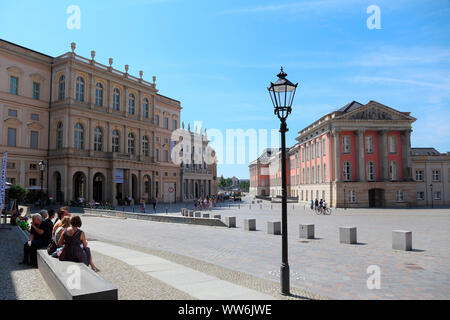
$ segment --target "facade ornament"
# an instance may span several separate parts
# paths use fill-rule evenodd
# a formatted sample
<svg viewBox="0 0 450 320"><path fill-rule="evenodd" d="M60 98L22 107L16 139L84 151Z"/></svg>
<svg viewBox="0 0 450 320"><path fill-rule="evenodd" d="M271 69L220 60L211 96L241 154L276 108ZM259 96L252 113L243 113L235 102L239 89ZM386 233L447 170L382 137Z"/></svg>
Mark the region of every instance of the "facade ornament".
<svg viewBox="0 0 450 320"><path fill-rule="evenodd" d="M71 46L71 47L72 52L73 54L76 48L76 44L77 43L73 42L72 41Z"/></svg>
<svg viewBox="0 0 450 320"><path fill-rule="evenodd" d="M125 66L125 70L126 74L128 74L129 66L127 63Z"/></svg>
<svg viewBox="0 0 450 320"><path fill-rule="evenodd" d="M143 75L143 71L141 69L139 72L140 79L142 80Z"/></svg>
<svg viewBox="0 0 450 320"><path fill-rule="evenodd" d="M91 59L94 60L96 53L93 49L91 52Z"/></svg>
<svg viewBox="0 0 450 320"><path fill-rule="evenodd" d="M153 86L155 86L156 80L156 76L153 76L152 78L153 82Z"/></svg>

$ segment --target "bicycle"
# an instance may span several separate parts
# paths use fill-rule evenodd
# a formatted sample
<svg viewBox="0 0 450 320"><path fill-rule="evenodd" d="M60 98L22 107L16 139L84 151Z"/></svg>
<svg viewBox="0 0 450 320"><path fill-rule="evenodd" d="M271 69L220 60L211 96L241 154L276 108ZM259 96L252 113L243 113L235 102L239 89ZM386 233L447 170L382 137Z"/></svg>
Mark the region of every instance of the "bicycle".
<svg viewBox="0 0 450 320"><path fill-rule="evenodd" d="M316 214L318 215L322 214L323 215L331 215L331 209L327 207L328 208L325 208L321 207L316 210Z"/></svg>

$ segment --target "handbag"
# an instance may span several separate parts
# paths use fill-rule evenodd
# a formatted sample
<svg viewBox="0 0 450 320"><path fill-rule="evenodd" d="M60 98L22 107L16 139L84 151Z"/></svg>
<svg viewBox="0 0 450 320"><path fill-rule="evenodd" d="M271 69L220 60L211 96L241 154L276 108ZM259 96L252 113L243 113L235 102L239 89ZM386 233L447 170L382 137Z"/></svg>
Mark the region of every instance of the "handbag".
<svg viewBox="0 0 450 320"><path fill-rule="evenodd" d="M57 245L53 239L52 238L48 246L47 247L47 251L48 255L52 255L56 250L57 249Z"/></svg>

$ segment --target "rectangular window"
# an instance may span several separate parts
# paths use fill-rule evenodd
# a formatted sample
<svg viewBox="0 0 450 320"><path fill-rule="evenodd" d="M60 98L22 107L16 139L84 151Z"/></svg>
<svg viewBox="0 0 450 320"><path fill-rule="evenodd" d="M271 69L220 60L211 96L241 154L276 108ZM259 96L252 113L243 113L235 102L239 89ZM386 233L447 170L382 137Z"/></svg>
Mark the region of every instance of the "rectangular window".
<svg viewBox="0 0 450 320"><path fill-rule="evenodd" d="M347 153L345 154L351 153L351 149L350 142L351 141L350 136L346 135L345 135L343 136L342 137L342 153Z"/></svg>
<svg viewBox="0 0 450 320"><path fill-rule="evenodd" d="M7 162L7 169L15 169L15 162Z"/></svg>
<svg viewBox="0 0 450 320"><path fill-rule="evenodd" d="M8 146L15 147L16 145L16 128L8 128Z"/></svg>
<svg viewBox="0 0 450 320"><path fill-rule="evenodd" d="M173 120L173 130L176 130L177 128L177 120Z"/></svg>
<svg viewBox="0 0 450 320"><path fill-rule="evenodd" d="M17 117L17 110L9 109L8 110L8 116L13 117Z"/></svg>
<svg viewBox="0 0 450 320"><path fill-rule="evenodd" d="M29 181L29 186L36 186L36 179L34 178L30 178Z"/></svg>
<svg viewBox="0 0 450 320"><path fill-rule="evenodd" d="M19 79L17 77L11 76L10 79L10 93L16 95L18 95L18 83Z"/></svg>
<svg viewBox="0 0 450 320"><path fill-rule="evenodd" d="M423 170L416 170L416 181L422 182L423 180Z"/></svg>
<svg viewBox="0 0 450 320"><path fill-rule="evenodd" d="M155 123L155 125L159 126L159 115L155 115L154 121Z"/></svg>
<svg viewBox="0 0 450 320"><path fill-rule="evenodd" d="M36 131L31 131L30 136L30 148L35 149L39 148L38 147L38 132Z"/></svg>
<svg viewBox="0 0 450 320"><path fill-rule="evenodd" d="M6 178L6 181L11 184L16 184L16 179L14 178Z"/></svg>
<svg viewBox="0 0 450 320"><path fill-rule="evenodd" d="M441 179L440 170L432 170L432 181L435 182L439 182Z"/></svg>
<svg viewBox="0 0 450 320"><path fill-rule="evenodd" d="M164 162L168 162L169 161L168 156L168 151L166 150L164 150L164 160L163 158Z"/></svg>
<svg viewBox="0 0 450 320"><path fill-rule="evenodd" d="M169 124L169 119L165 117L164 120L164 128L167 129L169 128L168 122Z"/></svg>
<svg viewBox="0 0 450 320"><path fill-rule="evenodd" d="M40 83L34 82L33 83L33 87L32 98L38 100L40 99Z"/></svg>
<svg viewBox="0 0 450 320"><path fill-rule="evenodd" d="M155 155L156 161L159 161L159 149L155 149Z"/></svg>
<svg viewBox="0 0 450 320"><path fill-rule="evenodd" d="M396 153L397 151L397 136L393 135L390 135L389 138L389 153Z"/></svg>
<svg viewBox="0 0 450 320"><path fill-rule="evenodd" d="M397 201L399 202L403 202L404 200L404 191L402 190L398 190L397 193Z"/></svg>
<svg viewBox="0 0 450 320"><path fill-rule="evenodd" d="M31 120L38 121L39 121L39 114L31 114Z"/></svg>
<svg viewBox="0 0 450 320"><path fill-rule="evenodd" d="M371 135L367 135L365 138L365 149L366 153L370 153L369 154L374 152L374 137Z"/></svg>
<svg viewBox="0 0 450 320"><path fill-rule="evenodd" d="M417 192L417 200L424 200L424 192Z"/></svg>
<svg viewBox="0 0 450 320"><path fill-rule="evenodd" d="M323 156L326 156L326 141L325 137L322 141L322 146Z"/></svg>
<svg viewBox="0 0 450 320"><path fill-rule="evenodd" d="M435 191L437 192L434 192L433 196L434 200L441 200L441 192L439 191Z"/></svg>
<svg viewBox="0 0 450 320"><path fill-rule="evenodd" d="M314 159L315 157L315 147L314 143L312 144L311 145L311 159Z"/></svg>
<svg viewBox="0 0 450 320"><path fill-rule="evenodd" d="M37 164L33 164L33 163L29 165L29 169L32 170L37 170Z"/></svg>
<svg viewBox="0 0 450 320"><path fill-rule="evenodd" d="M349 202L352 203L356 203L356 190L350 190L349 195Z"/></svg>

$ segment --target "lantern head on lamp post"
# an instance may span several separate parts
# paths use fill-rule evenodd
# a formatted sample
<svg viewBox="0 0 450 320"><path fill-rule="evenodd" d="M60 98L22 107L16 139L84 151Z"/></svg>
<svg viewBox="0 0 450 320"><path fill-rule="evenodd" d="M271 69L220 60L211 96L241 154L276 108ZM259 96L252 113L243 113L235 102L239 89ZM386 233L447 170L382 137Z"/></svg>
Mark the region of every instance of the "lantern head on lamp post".
<svg viewBox="0 0 450 320"><path fill-rule="evenodd" d="M42 208L44 203L43 198L44 193L43 192L43 179L44 173L46 166L46 165L45 161L41 160L39 163L40 175L40 207Z"/></svg>
<svg viewBox="0 0 450 320"><path fill-rule="evenodd" d="M283 66L278 76L278 80L274 83L271 82L268 89L274 108L274 114L280 119L281 147L281 159L282 193L282 223L281 227L282 239L282 262L280 270L281 294L286 295L290 295L290 274L288 260L288 246L287 223L287 186L286 163L286 151L285 134L288 130L287 127L286 120L292 110L292 105L298 83L294 84L287 79L286 80L287 75L283 70Z"/></svg>
<svg viewBox="0 0 450 320"><path fill-rule="evenodd" d="M270 88L269 86L268 89L274 108L274 114L277 115L281 122L285 122L288 116L292 110L292 105L298 83L294 84L287 79L286 80L287 74L283 71L283 67L281 67L281 71L278 75L278 80L274 83L271 82Z"/></svg>

